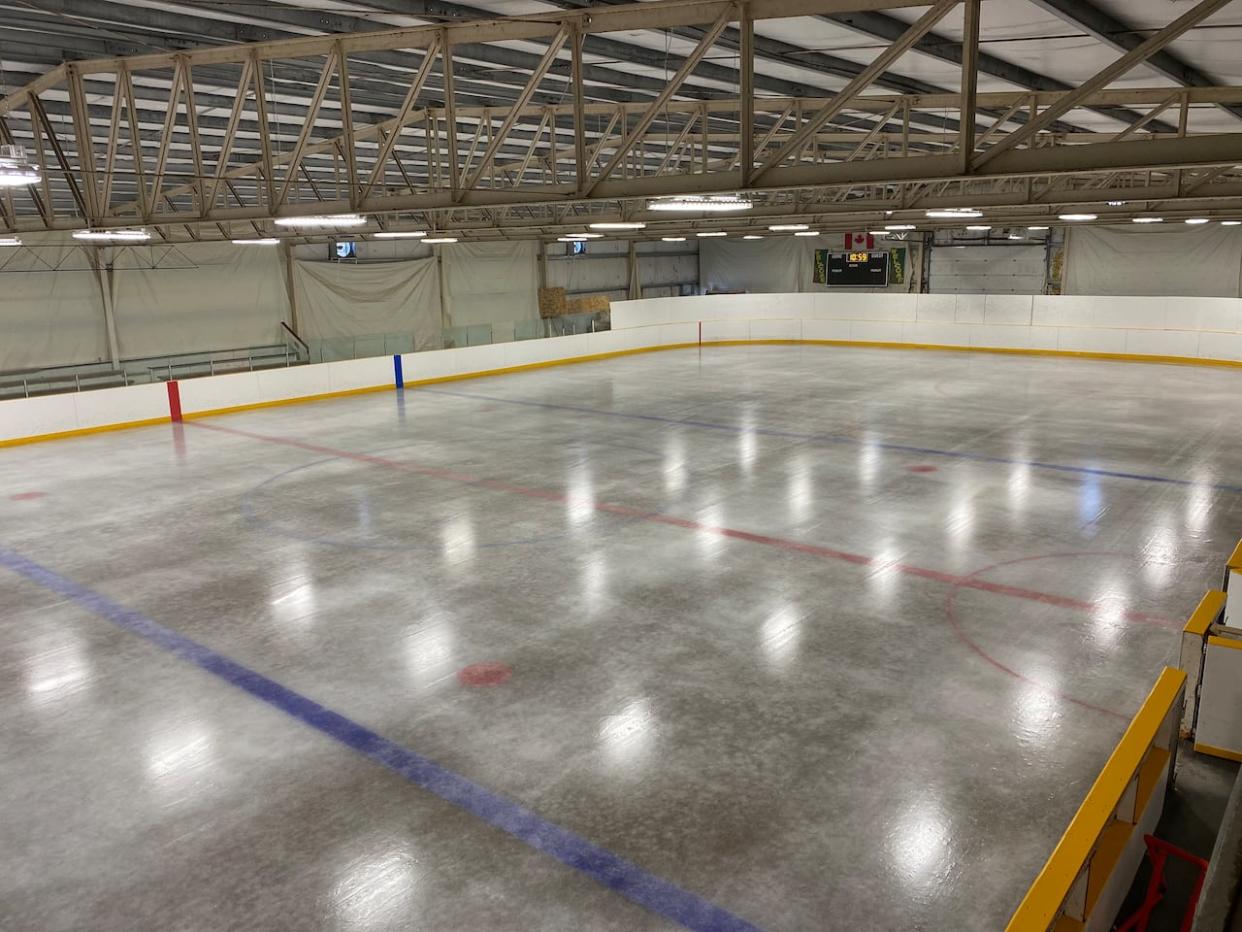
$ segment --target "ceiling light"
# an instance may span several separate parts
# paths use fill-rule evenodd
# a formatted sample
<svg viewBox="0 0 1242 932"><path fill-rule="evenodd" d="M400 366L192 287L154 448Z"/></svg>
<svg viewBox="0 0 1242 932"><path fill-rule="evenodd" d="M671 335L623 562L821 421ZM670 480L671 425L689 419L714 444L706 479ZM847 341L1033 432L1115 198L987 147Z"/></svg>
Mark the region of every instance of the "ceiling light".
<svg viewBox="0 0 1242 932"><path fill-rule="evenodd" d="M603 238L603 234L597 233L569 233L564 234L566 238L574 240L583 240Z"/></svg>
<svg viewBox="0 0 1242 932"><path fill-rule="evenodd" d="M17 247L22 245L22 240L18 237L0 237L0 247Z"/></svg>
<svg viewBox="0 0 1242 932"><path fill-rule="evenodd" d="M662 241L667 242L684 242L686 239L686 237L662 237Z"/></svg>
<svg viewBox="0 0 1242 932"><path fill-rule="evenodd" d="M1107 202L1107 206L1113 207L1117 207L1126 206L1128 202L1123 200L1111 200Z"/></svg>
<svg viewBox="0 0 1242 932"><path fill-rule="evenodd" d="M808 224L779 224L775 225L769 225L768 230L775 232L789 232L804 231L809 229Z"/></svg>
<svg viewBox="0 0 1242 932"><path fill-rule="evenodd" d="M1070 213L1060 215L1059 218L1064 221L1092 221L1097 219L1097 215L1088 213Z"/></svg>
<svg viewBox="0 0 1242 932"><path fill-rule="evenodd" d="M1050 229L1048 226L1027 226L1028 231L1046 231Z"/></svg>
<svg viewBox="0 0 1242 932"><path fill-rule="evenodd" d="M80 230L73 233L73 238L86 241L127 241L136 242L150 240L150 234L141 229L122 229L118 230Z"/></svg>
<svg viewBox="0 0 1242 932"><path fill-rule="evenodd" d="M1199 225L1209 223L1209 219L1205 218L1191 218L1184 221L1186 224L1195 225Z"/></svg>
<svg viewBox="0 0 1242 932"><path fill-rule="evenodd" d="M799 231L794 233L794 236L799 236L804 237L808 236L812 237L820 235L819 231L811 231Z"/></svg>
<svg viewBox="0 0 1242 932"><path fill-rule="evenodd" d="M1132 223L1143 224L1151 224L1164 222L1162 217L1137 217L1132 219Z"/></svg>
<svg viewBox="0 0 1242 932"><path fill-rule="evenodd" d="M436 238L429 238L422 240L423 243L428 244L450 244L457 243L459 239L452 237L438 237Z"/></svg>
<svg viewBox="0 0 1242 932"><path fill-rule="evenodd" d="M749 210L753 206L750 200L734 195L711 195L707 196L687 195L654 200L648 203L648 209L658 211L695 212L724 212Z"/></svg>
<svg viewBox="0 0 1242 932"><path fill-rule="evenodd" d="M965 230L976 232L984 232L989 231L993 228L988 225L968 225Z"/></svg>
<svg viewBox="0 0 1242 932"><path fill-rule="evenodd" d="M723 237L729 234L725 231L710 231L706 232L697 232L696 235L701 238L716 237Z"/></svg>
<svg viewBox="0 0 1242 932"><path fill-rule="evenodd" d="M869 231L867 235L874 237L884 237L889 235L889 231L883 230L876 231Z"/></svg>
<svg viewBox="0 0 1242 932"><path fill-rule="evenodd" d="M427 236L426 231L381 231L373 234L374 238L381 239L405 239L422 238Z"/></svg>
<svg viewBox="0 0 1242 932"><path fill-rule="evenodd" d="M645 228L646 224L642 222L598 222L589 224L590 228L596 230L635 230Z"/></svg>
<svg viewBox="0 0 1242 932"><path fill-rule="evenodd" d="M982 211L971 208L947 208L945 209L936 209L926 211L926 217L934 219L973 219L983 217Z"/></svg>
<svg viewBox="0 0 1242 932"><path fill-rule="evenodd" d="M317 215L282 217L275 219L274 223L279 226L294 228L320 228L361 226L367 222L367 218L358 214L341 214L337 215Z"/></svg>
<svg viewBox="0 0 1242 932"><path fill-rule="evenodd" d="M752 234L741 237L745 240L760 240L764 238L762 235Z"/></svg>
<svg viewBox="0 0 1242 932"><path fill-rule="evenodd" d="M0 146L0 188L19 187L38 183L41 179L39 171L27 158L24 147L15 145Z"/></svg>
<svg viewBox="0 0 1242 932"><path fill-rule="evenodd" d="M910 231L916 229L916 225L912 224L893 224L884 226L886 231Z"/></svg>
<svg viewBox="0 0 1242 932"><path fill-rule="evenodd" d="M1226 221L1221 221L1221 226L1237 226L1242 225L1242 221L1236 220L1228 220Z"/></svg>
<svg viewBox="0 0 1242 932"><path fill-rule="evenodd" d="M282 241L277 238L267 237L265 238L237 239L232 240L233 245L279 245Z"/></svg>
<svg viewBox="0 0 1242 932"><path fill-rule="evenodd" d="M557 237L556 241L566 243L582 243L587 241L578 238L565 236L567 237Z"/></svg>
<svg viewBox="0 0 1242 932"><path fill-rule="evenodd" d="M1008 240L1022 240L1026 238L1020 234L1012 233L1008 235Z"/></svg>

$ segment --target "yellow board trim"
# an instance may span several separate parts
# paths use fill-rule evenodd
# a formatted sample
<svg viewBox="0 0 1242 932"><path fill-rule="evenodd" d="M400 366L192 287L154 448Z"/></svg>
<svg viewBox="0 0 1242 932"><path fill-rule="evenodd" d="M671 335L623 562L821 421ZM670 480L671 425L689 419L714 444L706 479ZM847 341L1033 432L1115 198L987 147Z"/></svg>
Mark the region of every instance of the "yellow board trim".
<svg viewBox="0 0 1242 932"><path fill-rule="evenodd" d="M183 420L190 420L268 408L321 401L394 390L392 384L337 391L241 405L183 413Z"/></svg>
<svg viewBox="0 0 1242 932"><path fill-rule="evenodd" d="M970 352L1041 357L1059 357L1113 361L1242 368L1242 361L1165 356L1071 351L1061 350L965 346L877 341L794 339L748 339L696 342L634 348L426 379L405 381L406 388L516 373L557 366L590 362L649 352L723 346L772 345L802 345L953 352ZM184 413L182 418L189 420L281 406L313 402L394 389L392 384L304 396ZM157 425L170 422L170 418L163 417L4 440L0 440L0 448L51 440L66 439L87 434ZM1242 570L1242 541L1234 554Z"/></svg>
<svg viewBox="0 0 1242 932"><path fill-rule="evenodd" d="M1209 646L1213 646L1239 650L1242 650L1242 640L1222 637L1218 636L1209 636L1207 642Z"/></svg>
<svg viewBox="0 0 1242 932"><path fill-rule="evenodd" d="M1226 594L1219 590L1209 590L1203 597L1184 627L1184 633L1200 637L1206 636L1211 625L1219 617L1225 606Z"/></svg>
<svg viewBox="0 0 1242 932"><path fill-rule="evenodd" d="M39 442L73 438L93 434L171 423L171 416L153 418L91 427L24 437L0 440L0 448L29 444Z"/></svg>
<svg viewBox="0 0 1242 932"><path fill-rule="evenodd" d="M1234 751L1196 742L1193 747L1196 752L1236 762L1242 762L1242 752L1238 751Z"/></svg>
<svg viewBox="0 0 1242 932"><path fill-rule="evenodd" d="M1242 570L1242 540L1240 540L1226 563L1227 569L1234 570Z"/></svg>
<svg viewBox="0 0 1242 932"><path fill-rule="evenodd" d="M1068 827L1006 927L1007 932L1047 932L1106 828L1113 821L1116 808L1128 785L1139 771L1162 724L1168 716L1186 680L1185 672L1167 667L1162 672L1109 758Z"/></svg>

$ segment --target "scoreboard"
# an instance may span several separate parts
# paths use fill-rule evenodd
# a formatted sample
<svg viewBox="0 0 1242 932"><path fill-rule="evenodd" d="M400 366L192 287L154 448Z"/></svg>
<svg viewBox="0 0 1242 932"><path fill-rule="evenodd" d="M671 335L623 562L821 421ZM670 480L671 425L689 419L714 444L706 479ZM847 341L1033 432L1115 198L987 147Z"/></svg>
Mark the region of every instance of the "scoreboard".
<svg viewBox="0 0 1242 932"><path fill-rule="evenodd" d="M877 252L853 252L827 255L824 283L830 286L877 287L887 287L889 279L889 255L887 251Z"/></svg>

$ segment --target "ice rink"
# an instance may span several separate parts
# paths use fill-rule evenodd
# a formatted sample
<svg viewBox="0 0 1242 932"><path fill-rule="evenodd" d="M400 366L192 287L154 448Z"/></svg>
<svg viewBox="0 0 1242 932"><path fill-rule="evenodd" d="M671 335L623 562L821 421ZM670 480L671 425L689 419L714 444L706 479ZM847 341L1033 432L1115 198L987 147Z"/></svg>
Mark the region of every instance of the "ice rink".
<svg viewBox="0 0 1242 932"><path fill-rule="evenodd" d="M1176 663L1179 625L1218 576L1242 521L1242 454L1235 423L1242 371L958 353L759 346L677 350L0 450L0 836L0 928L17 929L772 929L994 930L1004 926L1164 663Z"/></svg>

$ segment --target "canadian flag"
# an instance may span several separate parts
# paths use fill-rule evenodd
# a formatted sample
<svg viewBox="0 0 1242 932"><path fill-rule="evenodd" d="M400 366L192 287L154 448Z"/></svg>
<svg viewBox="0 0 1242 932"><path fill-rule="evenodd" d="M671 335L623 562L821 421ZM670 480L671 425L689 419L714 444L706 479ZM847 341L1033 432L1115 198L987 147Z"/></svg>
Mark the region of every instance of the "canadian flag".
<svg viewBox="0 0 1242 932"><path fill-rule="evenodd" d="M846 232L844 243L846 251L867 251L874 250L875 246L875 237L868 233L852 233Z"/></svg>

